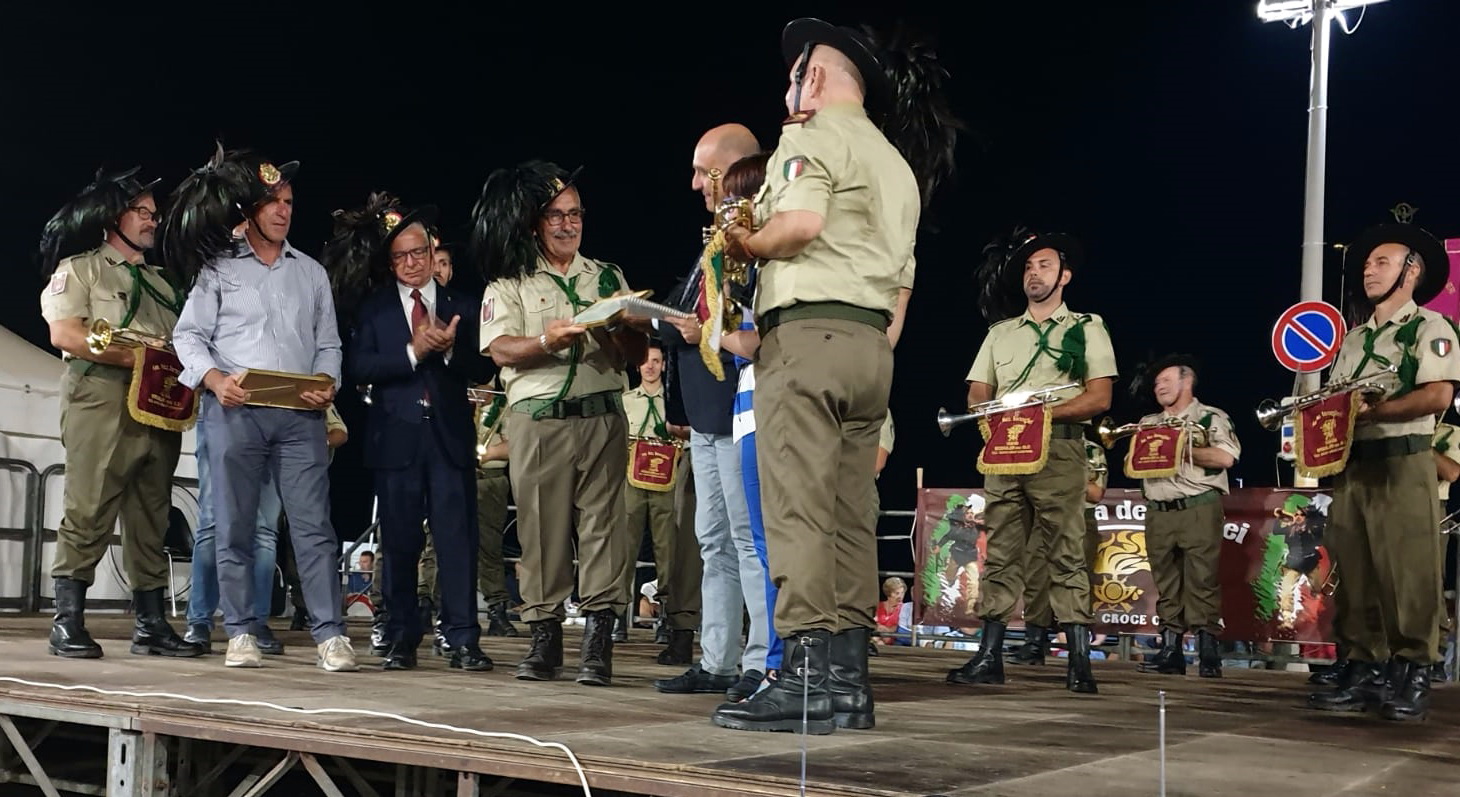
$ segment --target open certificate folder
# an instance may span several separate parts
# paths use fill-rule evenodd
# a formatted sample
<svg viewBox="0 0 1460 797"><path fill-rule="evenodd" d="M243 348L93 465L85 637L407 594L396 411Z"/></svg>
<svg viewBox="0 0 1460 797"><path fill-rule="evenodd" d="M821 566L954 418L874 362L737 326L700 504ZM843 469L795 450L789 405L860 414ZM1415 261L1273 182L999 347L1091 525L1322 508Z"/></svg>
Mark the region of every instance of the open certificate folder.
<svg viewBox="0 0 1460 797"><path fill-rule="evenodd" d="M601 299L574 316L571 323L587 328L603 326L613 323L624 316L655 319L688 318L693 315L646 299L652 292L645 290L633 293Z"/></svg>
<svg viewBox="0 0 1460 797"><path fill-rule="evenodd" d="M271 371L262 369L245 369L236 374L239 386L250 394L246 405L293 409L318 410L322 408L311 405L302 399L302 393L325 390L334 385L334 381L328 376Z"/></svg>

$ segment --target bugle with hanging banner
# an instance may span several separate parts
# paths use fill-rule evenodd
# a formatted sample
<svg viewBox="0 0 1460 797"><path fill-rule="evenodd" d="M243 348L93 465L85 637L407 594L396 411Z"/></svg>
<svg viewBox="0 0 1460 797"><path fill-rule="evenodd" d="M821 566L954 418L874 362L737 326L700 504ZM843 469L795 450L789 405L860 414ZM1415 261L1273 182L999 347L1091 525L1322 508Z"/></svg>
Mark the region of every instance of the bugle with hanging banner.
<svg viewBox="0 0 1460 797"><path fill-rule="evenodd" d="M1096 429L1103 448L1109 449L1118 441L1127 437L1132 437L1124 462L1124 473L1132 479L1166 478L1176 475L1183 460L1188 460L1194 447L1203 447L1208 444L1209 432L1205 427L1188 419L1169 417L1112 427L1112 418L1106 417Z"/></svg>
<svg viewBox="0 0 1460 797"><path fill-rule="evenodd" d="M1047 460L1053 422L1048 406L1062 392L1083 387L1080 382L1036 390L1012 392L999 398L970 406L967 414L955 416L940 408L937 418L939 427L946 438L954 427L975 419L986 442L977 459L977 468L982 474L1021 475L1038 472Z"/></svg>
<svg viewBox="0 0 1460 797"><path fill-rule="evenodd" d="M195 424L199 394L179 381L183 367L175 352L170 338L164 335L155 335L112 325L106 318L97 318L90 324L86 337L87 349L95 356L112 348L131 348L134 356L131 379L128 388L128 411L133 420L140 424L173 432L185 432Z"/></svg>
<svg viewBox="0 0 1460 797"><path fill-rule="evenodd" d="M628 440L629 452L627 470L628 483L632 486L655 492L667 492L673 489L677 480L678 468L684 443L676 439L663 439L651 436L629 435Z"/></svg>
<svg viewBox="0 0 1460 797"><path fill-rule="evenodd" d="M1260 425L1270 430L1279 429L1287 416L1294 415L1294 440L1295 468L1299 475L1310 478L1320 478L1341 472L1346 466L1351 448L1355 424L1361 405L1366 397L1387 394L1397 377L1398 366L1391 364L1365 374L1331 381L1316 391L1276 401L1267 398L1257 406L1256 413Z"/></svg>

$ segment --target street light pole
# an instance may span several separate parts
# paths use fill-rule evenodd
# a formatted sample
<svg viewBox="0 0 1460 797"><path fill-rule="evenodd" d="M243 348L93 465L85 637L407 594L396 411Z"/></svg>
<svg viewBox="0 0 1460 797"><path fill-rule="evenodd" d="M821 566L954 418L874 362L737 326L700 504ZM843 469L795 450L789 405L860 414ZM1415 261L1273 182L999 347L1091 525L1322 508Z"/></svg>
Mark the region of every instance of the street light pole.
<svg viewBox="0 0 1460 797"><path fill-rule="evenodd" d="M1311 68L1303 236L1301 259L1300 301L1321 301L1323 296L1324 225L1326 174L1326 134L1328 103L1329 50L1331 43L1331 10L1327 0L1314 0L1314 17L1312 21ZM1296 388L1299 394L1311 392L1319 387L1319 375L1316 371L1299 375Z"/></svg>

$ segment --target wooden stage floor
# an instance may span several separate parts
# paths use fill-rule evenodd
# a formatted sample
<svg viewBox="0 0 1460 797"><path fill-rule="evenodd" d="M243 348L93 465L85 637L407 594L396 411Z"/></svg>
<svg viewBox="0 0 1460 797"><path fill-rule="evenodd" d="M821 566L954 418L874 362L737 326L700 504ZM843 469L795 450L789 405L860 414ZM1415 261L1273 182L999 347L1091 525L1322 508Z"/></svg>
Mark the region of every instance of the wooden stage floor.
<svg viewBox="0 0 1460 797"><path fill-rule="evenodd" d="M827 795L1009 795L1054 797L1158 794L1157 689L1167 691L1167 795L1460 795L1460 688L1437 688L1430 721L1400 725L1368 715L1332 715L1301 708L1307 690L1302 673L1229 669L1220 681L1138 674L1127 662L1096 663L1101 695L1075 696L1063 690L1063 666L1008 667L1010 683L1001 688L950 687L942 679L967 654L901 647L872 660L878 728L809 738L808 793ZM47 617L0 617L0 675L59 684L89 684L103 689L266 701L300 708L349 707L397 713L428 722L525 735L566 745L580 758L594 792L708 796L797 794L801 738L795 735L730 732L707 721L718 695L662 696L648 682L679 672L656 664L648 630L635 630L639 642L617 647L613 688L515 681L509 673L527 642L489 638L484 646L499 666L491 673L462 673L427 655L416 672L385 674L368 654L358 674L328 674L314 668L314 649L304 633L280 633L290 651L259 670L227 670L220 655L186 661L138 657L127 653L128 621L119 617L93 617L90 625L108 653L102 660L63 660L46 654ZM259 707L200 705L175 699L117 697L0 683L0 703L133 718L141 731L370 760L410 763L559 784L572 793L578 777L564 752L513 740L481 738L371 717L302 716ZM356 623L350 633L363 650L369 629ZM567 658L576 660L573 634Z"/></svg>

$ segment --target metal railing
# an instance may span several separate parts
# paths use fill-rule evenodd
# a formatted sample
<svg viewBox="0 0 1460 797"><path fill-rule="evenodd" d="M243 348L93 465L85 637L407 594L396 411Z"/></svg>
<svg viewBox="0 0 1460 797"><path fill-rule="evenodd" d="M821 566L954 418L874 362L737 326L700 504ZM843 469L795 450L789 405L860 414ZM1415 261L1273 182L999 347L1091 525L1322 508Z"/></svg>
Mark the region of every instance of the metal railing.
<svg viewBox="0 0 1460 797"><path fill-rule="evenodd" d="M23 473L25 483L24 492L23 527L0 529L0 540L19 540L23 545L20 596L0 598L0 608L15 608L30 612L39 611L39 585L36 580L40 565L41 551L39 539L41 497L40 492L41 474L32 462L11 458L0 458L0 467L7 471Z"/></svg>

